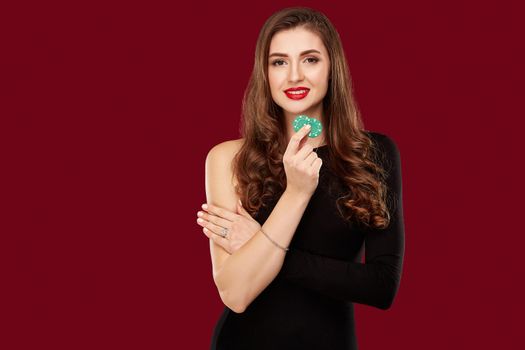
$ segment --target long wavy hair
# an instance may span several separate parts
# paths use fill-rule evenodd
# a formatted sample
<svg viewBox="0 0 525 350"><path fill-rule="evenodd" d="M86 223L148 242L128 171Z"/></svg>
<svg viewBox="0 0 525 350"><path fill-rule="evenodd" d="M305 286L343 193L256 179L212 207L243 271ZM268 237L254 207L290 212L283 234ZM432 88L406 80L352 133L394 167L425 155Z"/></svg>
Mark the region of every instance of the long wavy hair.
<svg viewBox="0 0 525 350"><path fill-rule="evenodd" d="M282 109L272 99L268 79L268 61L269 49L272 38L277 32L301 26L319 35L329 54L330 68L329 86L323 101L323 110L327 120L323 126L327 132L325 137L328 149L328 166L344 185L345 193L337 199L336 204L340 216L347 222L351 221L361 226L383 228L388 226L390 218L386 203L385 171L377 161L379 154L373 141L364 130L362 119L353 95L351 79L340 37L328 18L322 13L307 7L290 7L277 12L267 19L259 34L256 46L254 67L243 97L240 131L245 141L232 162L233 173L237 179L235 189L245 208L252 216L257 214L262 206L266 206L269 200L282 193L286 187L286 176L283 163L283 155L287 145L285 120Z"/></svg>

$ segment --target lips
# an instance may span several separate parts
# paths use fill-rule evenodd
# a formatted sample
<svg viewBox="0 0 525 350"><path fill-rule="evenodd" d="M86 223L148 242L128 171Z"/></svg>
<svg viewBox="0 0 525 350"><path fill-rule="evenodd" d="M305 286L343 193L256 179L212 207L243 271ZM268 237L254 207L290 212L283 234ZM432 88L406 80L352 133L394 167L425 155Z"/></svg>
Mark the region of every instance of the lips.
<svg viewBox="0 0 525 350"><path fill-rule="evenodd" d="M287 97L294 100L299 100L307 96L309 89L305 87L297 87L295 88L290 88L284 91Z"/></svg>

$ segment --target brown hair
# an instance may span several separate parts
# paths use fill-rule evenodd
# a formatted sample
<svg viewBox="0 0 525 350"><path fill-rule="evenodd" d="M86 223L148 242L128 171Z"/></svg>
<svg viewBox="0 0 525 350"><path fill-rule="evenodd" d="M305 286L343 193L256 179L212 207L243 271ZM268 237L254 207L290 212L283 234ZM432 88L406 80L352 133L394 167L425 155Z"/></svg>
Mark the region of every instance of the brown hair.
<svg viewBox="0 0 525 350"><path fill-rule="evenodd" d="M273 101L268 82L268 61L269 49L272 38L277 32L302 26L320 36L328 52L330 60L330 77L329 86L323 102L323 110L326 116L325 126L329 160L328 165L346 187L347 193L337 199L337 207L342 219L369 227L386 228L391 220L386 205L386 186L384 182L385 171L374 160L377 156L376 148L373 141L363 130L363 123L352 92L351 78L339 35L327 17L320 12L306 7L290 7L277 12L268 18L261 30L256 45L254 66L242 103L242 118L240 130L245 142L233 160L233 171L237 179L236 191L242 202L244 207L252 216L257 214L261 206L266 206L268 200L282 193L286 187L286 176L282 160L287 144L282 108Z"/></svg>

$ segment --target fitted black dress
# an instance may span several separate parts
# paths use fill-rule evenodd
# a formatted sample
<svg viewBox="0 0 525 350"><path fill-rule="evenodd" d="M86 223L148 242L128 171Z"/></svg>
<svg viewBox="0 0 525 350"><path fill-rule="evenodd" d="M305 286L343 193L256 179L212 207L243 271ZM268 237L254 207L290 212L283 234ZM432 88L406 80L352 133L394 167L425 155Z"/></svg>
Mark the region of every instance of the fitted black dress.
<svg viewBox="0 0 525 350"><path fill-rule="evenodd" d="M367 131L385 155L382 164L389 174L387 180L389 195L388 206L391 210L391 223L386 230L358 228L355 224L345 222L337 212L336 199L346 192L342 190L341 183L327 167L328 145L317 148L318 156L323 159L318 186L311 198L291 242L281 270L276 277L243 312L238 314L226 307L215 327L211 342L211 350L262 349L268 350L319 349L358 349L355 331L353 303L365 304L381 309L389 309L397 292L401 278L404 252L404 229L402 199L401 165L398 148L388 136L375 132ZM271 213L279 198L274 198L267 208L261 208L255 219L262 225ZM366 263L361 263L361 255L364 247Z"/></svg>

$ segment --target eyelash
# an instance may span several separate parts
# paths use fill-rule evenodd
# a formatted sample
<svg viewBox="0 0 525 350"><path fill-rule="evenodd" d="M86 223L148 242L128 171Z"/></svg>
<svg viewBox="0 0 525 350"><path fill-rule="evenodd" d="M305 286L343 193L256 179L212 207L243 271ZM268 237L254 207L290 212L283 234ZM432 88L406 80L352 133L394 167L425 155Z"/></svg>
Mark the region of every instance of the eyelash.
<svg viewBox="0 0 525 350"><path fill-rule="evenodd" d="M280 62L284 62L283 60L279 59L275 60L271 63L274 66L280 66L282 65L278 65L275 63ZM315 61L311 63L316 63L320 60L317 58L313 57L309 57L305 59L308 59L306 60L311 59Z"/></svg>

